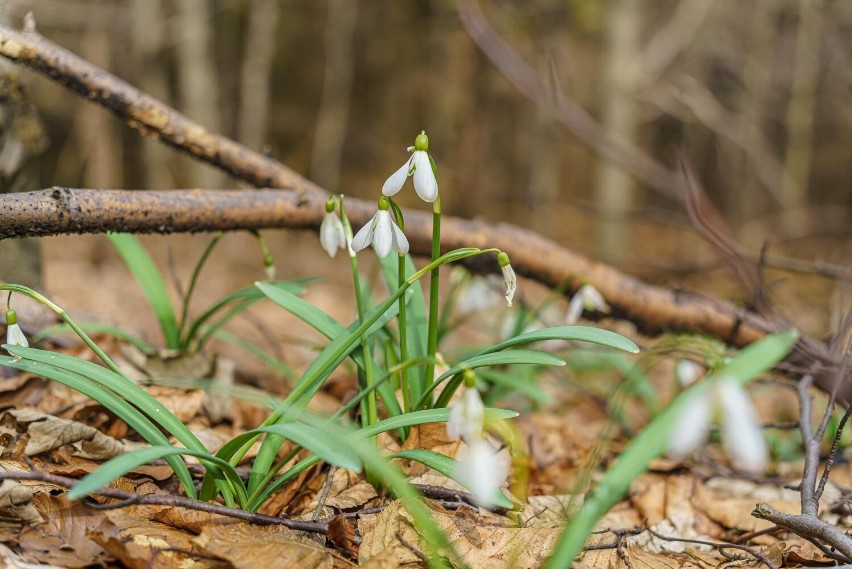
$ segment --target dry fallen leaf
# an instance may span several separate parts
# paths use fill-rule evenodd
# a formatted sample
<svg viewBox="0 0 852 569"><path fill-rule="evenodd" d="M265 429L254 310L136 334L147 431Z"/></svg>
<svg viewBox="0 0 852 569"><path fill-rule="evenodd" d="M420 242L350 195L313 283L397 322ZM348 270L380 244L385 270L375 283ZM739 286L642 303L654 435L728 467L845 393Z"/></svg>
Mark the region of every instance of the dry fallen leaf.
<svg viewBox="0 0 852 569"><path fill-rule="evenodd" d="M489 525L485 519L477 520L433 510L432 515L437 525L446 535L467 564L479 568L498 568L511 567L518 569L540 567L551 551L562 529L558 528L523 528ZM388 548L395 548L397 562L401 564L419 562L418 556L408 548L397 548L402 545L397 535L422 552L425 548L407 513L398 502L392 502L376 518L374 523L368 523L361 527L362 543L359 552L359 561L365 564Z"/></svg>
<svg viewBox="0 0 852 569"><path fill-rule="evenodd" d="M254 569L268 567L290 567L304 569L330 569L335 566L335 557L330 550L298 533L279 526L258 526L245 523L223 525L213 525L204 527L200 535L194 539L195 544L207 553L231 563L235 569Z"/></svg>
<svg viewBox="0 0 852 569"><path fill-rule="evenodd" d="M25 528L19 537L19 546L21 551L43 563L54 564L68 568L78 568L102 564L111 557L102 547L87 537L89 531L101 532L110 531L113 526L111 521L101 512L87 507L79 502L71 502L62 495L53 497L49 494L40 493L33 496L33 504L45 520L45 523Z"/></svg>
<svg viewBox="0 0 852 569"><path fill-rule="evenodd" d="M126 444L102 433L93 427L74 421L60 418L31 410L7 410L3 420L13 419L17 424L19 429L27 434L29 438L25 450L26 456L33 456L69 445L74 445L74 454L85 458L105 460L126 452L128 448Z"/></svg>

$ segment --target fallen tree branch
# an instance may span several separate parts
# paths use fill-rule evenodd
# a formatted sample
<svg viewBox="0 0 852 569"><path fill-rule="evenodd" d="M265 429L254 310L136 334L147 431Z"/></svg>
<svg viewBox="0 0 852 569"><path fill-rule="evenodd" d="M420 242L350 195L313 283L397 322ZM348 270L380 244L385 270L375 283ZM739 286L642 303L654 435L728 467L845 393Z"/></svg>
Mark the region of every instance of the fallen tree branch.
<svg viewBox="0 0 852 569"><path fill-rule="evenodd" d="M325 194L264 189L252 191L231 190L213 191L189 190L157 191L91 190L55 188L47 190L0 196L0 211L4 211L0 238L114 231L142 233L191 232L259 228L316 229L324 217ZM634 322L645 331L655 333L671 330L686 330L714 335L739 346L747 345L775 329L771 323L731 304L690 293L645 284L609 266L591 261L530 230L511 225L445 216L442 222L442 251L463 247L495 247L507 251L517 272L553 288L568 283L569 290L575 290L585 281L591 282L604 295L616 315ZM406 214L406 231L413 254L428 255L431 247L431 216L429 212L409 210ZM366 222L375 211L375 206L358 200L347 199L347 212L357 226ZM497 270L493 259L474 261L473 267L484 272Z"/></svg>
<svg viewBox="0 0 852 569"><path fill-rule="evenodd" d="M70 190L58 188L38 192L0 196L0 238L114 230L141 233L275 227L318 228L328 193L279 162L207 129L134 87L29 30L21 32L0 25L0 55L54 79L71 90L111 110L137 130L256 185L290 190L276 193L269 190L138 192ZM551 287L563 286L572 295L585 281L591 283L605 296L617 316L631 321L645 332L687 331L712 335L737 346L748 345L781 326L732 304L683 291L648 285L613 268L585 258L532 231L511 225L444 217L441 248L447 250L463 246L496 247L508 252L518 272ZM679 184L670 172L645 155L639 156L616 141L604 154L637 166L633 173L675 198ZM816 386L830 392L836 364L823 343L803 337L797 346L797 359L811 368L814 357L820 364L814 373ZM431 237L427 212L406 210L406 231L415 254L428 254ZM348 198L347 209L356 224L363 223L375 210L375 203ZM481 272L494 272L498 266L491 260L477 259L471 266ZM840 402L849 401L850 387L848 380L837 397ZM597 136L587 120L580 120L580 129Z"/></svg>

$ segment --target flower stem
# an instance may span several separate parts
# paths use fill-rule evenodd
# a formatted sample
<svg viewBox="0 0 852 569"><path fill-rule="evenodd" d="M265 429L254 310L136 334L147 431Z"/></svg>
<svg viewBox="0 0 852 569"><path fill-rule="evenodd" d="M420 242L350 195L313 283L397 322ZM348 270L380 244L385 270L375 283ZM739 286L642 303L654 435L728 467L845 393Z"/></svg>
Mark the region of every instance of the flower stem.
<svg viewBox="0 0 852 569"><path fill-rule="evenodd" d="M126 378L126 375L120 369L71 318L63 309L42 295L31 289L22 285L10 284L0 285L0 290L6 290L19 293L29 297L47 306L58 314L68 325L93 351L111 370Z"/></svg>
<svg viewBox="0 0 852 569"><path fill-rule="evenodd" d="M434 381L434 362L437 349L437 342L439 322L439 264L432 269L430 277L429 312L427 344L427 358L431 361L426 367L422 385L419 386L418 392L422 393L427 385ZM431 259L433 263L441 256L441 201L439 195L433 204L433 221L432 250ZM426 405L431 406L431 395Z"/></svg>
<svg viewBox="0 0 852 569"><path fill-rule="evenodd" d="M402 295L399 300L398 322L399 326L399 341L400 363L408 362L407 335L407 325L406 302L405 295ZM408 371L408 367L403 367L400 373L400 383L403 401L403 412L407 413L411 410L410 406L411 400ZM406 256L403 254L398 254L398 287L402 287L405 283L406 276L405 271L405 264Z"/></svg>

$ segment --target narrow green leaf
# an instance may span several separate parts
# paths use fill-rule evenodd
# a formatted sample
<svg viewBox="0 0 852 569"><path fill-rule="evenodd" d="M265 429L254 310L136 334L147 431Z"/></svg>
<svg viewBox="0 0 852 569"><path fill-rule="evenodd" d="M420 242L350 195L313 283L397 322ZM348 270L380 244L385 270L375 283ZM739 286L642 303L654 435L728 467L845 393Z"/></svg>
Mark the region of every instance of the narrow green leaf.
<svg viewBox="0 0 852 569"><path fill-rule="evenodd" d="M96 323L82 323L77 326L88 334L105 334L123 340L147 353L151 353L156 350L152 345L137 337L117 327ZM74 330L66 323L54 325L43 329L33 337L33 341L37 342L50 336L62 333L74 333Z"/></svg>
<svg viewBox="0 0 852 569"><path fill-rule="evenodd" d="M467 488L456 476L458 461L439 453L425 449L410 449L394 453L391 457L412 460L413 460L433 469L442 474L454 480ZM500 508L507 509L512 509L515 505L503 492L498 489L495 493L491 500L494 505Z"/></svg>
<svg viewBox="0 0 852 569"><path fill-rule="evenodd" d="M157 268L152 259L135 235L123 233L108 233L107 237L120 254L142 289L157 317L167 347L171 349L179 349L180 335L174 310L168 295L166 287Z"/></svg>
<svg viewBox="0 0 852 569"><path fill-rule="evenodd" d="M585 501L582 507L562 534L546 567L553 568L569 567L581 549L597 521L625 495L630 484L645 471L652 460L666 451L670 433L675 421L684 408L697 398L705 397L715 382L724 377L733 378L742 384L749 382L773 367L785 357L796 342L798 335L795 329L770 335L744 349L728 363L710 377L683 392L638 435L632 441L616 462L606 473L603 479Z"/></svg>
<svg viewBox="0 0 852 569"><path fill-rule="evenodd" d="M180 441L184 446L196 450L202 451L206 448L181 421L159 401L143 389L125 377L94 363L78 359L67 355L18 346L8 346L7 349L12 355L36 362L47 364L77 373L98 383L120 395Z"/></svg>
<svg viewBox="0 0 852 569"><path fill-rule="evenodd" d="M485 353L474 356L458 363L437 378L426 390L415 408L419 408L430 394L444 381L458 374L465 369L475 369L481 367L524 364L531 365L564 366L566 362L561 358L549 353L536 350L509 350L493 353ZM459 380L444 389L436 402L436 406L442 407L447 405L458 384Z"/></svg>
<svg viewBox="0 0 852 569"><path fill-rule="evenodd" d="M489 369L481 369L477 374L478 377L488 383L505 389L509 392L517 392L527 397L534 402L540 404L546 404L551 402L552 398L526 375ZM516 368L508 368L513 371ZM537 368L529 368L534 370Z"/></svg>
<svg viewBox="0 0 852 569"><path fill-rule="evenodd" d="M259 428L253 431L271 433L283 436L313 453L326 462L356 472L361 472L361 462L356 454L348 446L345 441L330 436L326 429L316 427L301 423L283 423Z"/></svg>
<svg viewBox="0 0 852 569"><path fill-rule="evenodd" d="M241 505L246 503L247 499L244 487L238 473L231 465L207 452L203 452L169 446L158 446L132 451L114 458L104 463L96 470L85 477L69 491L68 496L73 499L77 499L97 491L119 477L136 468L157 459L181 455L194 456L203 462L214 463L224 472L232 486L237 490L238 501Z"/></svg>
<svg viewBox="0 0 852 569"><path fill-rule="evenodd" d="M246 352L258 360L272 370L287 379L291 379L295 376L293 370L285 363L255 344L223 330L217 330L215 336L220 340L230 344Z"/></svg>
<svg viewBox="0 0 852 569"><path fill-rule="evenodd" d="M164 434L144 415L114 392L105 388L82 374L53 366L48 363L32 361L18 357L0 356L0 365L36 374L64 385L96 401L124 421L150 444L156 446L170 445ZM184 462L175 457L169 457L167 460L186 490L188 496L195 497L195 488L191 475Z"/></svg>
<svg viewBox="0 0 852 569"><path fill-rule="evenodd" d="M559 326L527 332L511 338L482 350L478 355L496 352L508 348L533 342L551 340L580 341L617 349L632 353L639 353L639 348L632 340L613 332L597 328L584 326Z"/></svg>

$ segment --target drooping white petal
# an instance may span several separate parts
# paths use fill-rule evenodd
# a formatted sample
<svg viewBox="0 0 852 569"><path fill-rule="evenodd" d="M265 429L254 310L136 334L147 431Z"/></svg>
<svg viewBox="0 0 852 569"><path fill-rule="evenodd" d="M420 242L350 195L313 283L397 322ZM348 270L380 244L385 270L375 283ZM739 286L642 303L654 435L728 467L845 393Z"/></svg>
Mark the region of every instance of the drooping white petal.
<svg viewBox="0 0 852 569"><path fill-rule="evenodd" d="M434 174L427 151L415 151L412 158L415 166L415 170L413 176L413 181L416 192L420 198L429 203L435 202L438 196L438 184Z"/></svg>
<svg viewBox="0 0 852 569"><path fill-rule="evenodd" d="M376 254L381 258L385 258L391 250L393 242L392 222L389 211L385 210L381 210L377 213L373 240L373 244Z"/></svg>
<svg viewBox="0 0 852 569"><path fill-rule="evenodd" d="M485 507L492 506L495 495L501 484L505 483L508 473L508 468L488 442L483 439L477 439L459 454L455 475L458 482L465 486L472 494L477 505Z"/></svg>
<svg viewBox="0 0 852 569"><path fill-rule="evenodd" d="M583 299L579 294L575 294L572 298L569 304L568 310L566 314L565 321L566 325L572 326L576 324L583 312Z"/></svg>
<svg viewBox="0 0 852 569"><path fill-rule="evenodd" d="M406 237L402 231L391 218L391 225L393 236L393 249L402 254L408 253L409 247L409 243Z"/></svg>
<svg viewBox="0 0 852 569"><path fill-rule="evenodd" d="M677 361L675 369L675 374L678 381L683 388L687 387L691 385L700 378L703 373L703 366L692 360L684 358Z"/></svg>
<svg viewBox="0 0 852 569"><path fill-rule="evenodd" d="M352 250L356 252L360 251L367 247L372 242L373 238L374 226L379 213L378 211L369 222L357 232L351 243Z"/></svg>
<svg viewBox="0 0 852 569"><path fill-rule="evenodd" d="M581 287L577 294L579 296L583 299L583 306L588 311L592 311L605 312L609 311L609 307L604 298L599 291L590 284L586 284Z"/></svg>
<svg viewBox="0 0 852 569"><path fill-rule="evenodd" d="M326 213L320 228L320 239L322 247L326 250L330 257L334 258L338 248L345 248L346 244L343 226L341 221L335 212Z"/></svg>
<svg viewBox="0 0 852 569"><path fill-rule="evenodd" d="M669 436L668 455L675 459L683 458L699 448L706 439L710 424L712 405L712 398L702 397L692 397L690 402L683 408L674 422Z"/></svg>
<svg viewBox="0 0 852 569"><path fill-rule="evenodd" d="M22 330L18 324L7 325L7 339L6 344L27 347L29 346L27 339Z"/></svg>
<svg viewBox="0 0 852 569"><path fill-rule="evenodd" d="M510 264L501 267L506 287L506 293L505 295L507 306L511 307L513 299L517 286L517 278L513 269Z"/></svg>
<svg viewBox="0 0 852 569"><path fill-rule="evenodd" d="M755 410L745 390L733 378L721 378L716 385L716 395L718 402L722 409L722 423L723 443L726 451L732 460L751 472L761 473L765 470L768 460L768 454L766 444L757 417Z"/></svg>
<svg viewBox="0 0 852 569"><path fill-rule="evenodd" d="M451 410L450 417L447 427L448 433L452 438L461 438L469 444L482 437L484 422L484 405L478 390L474 387L465 387L460 400Z"/></svg>
<svg viewBox="0 0 852 569"><path fill-rule="evenodd" d="M412 158L410 158L384 182L382 189L382 194L386 196L392 196L399 192L406 180L409 174L410 163Z"/></svg>

